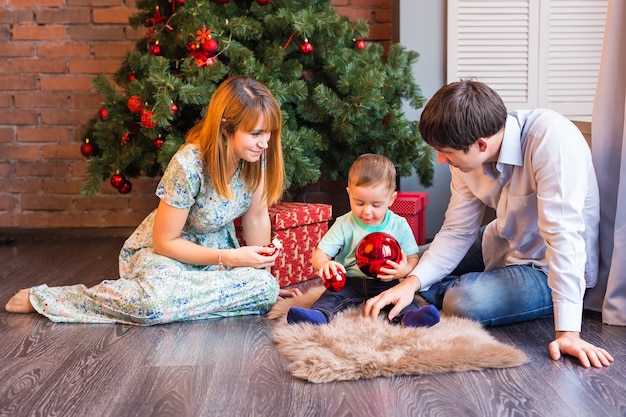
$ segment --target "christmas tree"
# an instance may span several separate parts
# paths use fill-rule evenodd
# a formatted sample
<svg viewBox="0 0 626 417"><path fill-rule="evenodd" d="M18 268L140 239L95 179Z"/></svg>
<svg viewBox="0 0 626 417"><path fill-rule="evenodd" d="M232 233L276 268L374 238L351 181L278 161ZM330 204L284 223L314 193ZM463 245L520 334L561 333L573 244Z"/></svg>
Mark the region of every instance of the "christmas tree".
<svg viewBox="0 0 626 417"><path fill-rule="evenodd" d="M366 21L351 22L348 18L339 16L328 0L137 0L138 13L129 20L133 27L146 26L147 32L110 80L102 74L94 78L94 87L104 98L104 104L97 114L89 121L81 151L89 159L88 177L82 188L83 195L93 197L107 178L122 193L130 192L132 185L129 179L138 175L158 176L184 141L186 133L203 116L213 91L220 82L231 75L250 75L268 86L283 109L283 144L287 182L286 187L307 185L322 179L346 179L349 167L357 156L367 152L383 154L395 162L399 175L409 175L415 170L424 186L433 183L433 155L419 135L416 121L407 120L402 108L404 102L416 109L422 107L424 100L411 72L419 54L398 44L392 45L385 56L381 45L364 41L370 29Z"/></svg>

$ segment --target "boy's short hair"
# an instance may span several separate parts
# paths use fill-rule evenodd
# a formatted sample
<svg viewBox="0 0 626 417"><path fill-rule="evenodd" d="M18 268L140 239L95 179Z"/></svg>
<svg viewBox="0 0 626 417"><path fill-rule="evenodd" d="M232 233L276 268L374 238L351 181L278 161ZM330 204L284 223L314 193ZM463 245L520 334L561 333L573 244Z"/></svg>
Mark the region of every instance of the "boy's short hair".
<svg viewBox="0 0 626 417"><path fill-rule="evenodd" d="M394 191L396 187L396 170L394 164L387 158L381 155L368 153L360 156L353 162L348 174L348 186L371 186L383 183L390 191Z"/></svg>
<svg viewBox="0 0 626 417"><path fill-rule="evenodd" d="M507 110L502 99L495 91L485 84L477 81L467 80L463 80L446 85L438 90L427 103L421 115L419 123L419 131L425 142L436 149L449 148L465 151L479 139L493 136L505 126L507 115Z"/></svg>

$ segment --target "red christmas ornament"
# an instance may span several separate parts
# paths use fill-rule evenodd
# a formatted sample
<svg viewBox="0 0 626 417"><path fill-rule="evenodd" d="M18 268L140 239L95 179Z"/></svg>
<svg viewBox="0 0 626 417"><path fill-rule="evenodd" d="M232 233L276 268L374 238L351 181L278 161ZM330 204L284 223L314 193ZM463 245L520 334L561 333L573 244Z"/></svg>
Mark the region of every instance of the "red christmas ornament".
<svg viewBox="0 0 626 417"><path fill-rule="evenodd" d="M272 1L270 0L257 0L257 2L258 4L263 6L268 4Z"/></svg>
<svg viewBox="0 0 626 417"><path fill-rule="evenodd" d="M141 115L141 123L143 127L150 129L150 128L154 128L157 124L152 120L152 116L156 113L155 112L143 109Z"/></svg>
<svg viewBox="0 0 626 417"><path fill-rule="evenodd" d="M123 184L126 179L122 174L116 173L111 176L110 182L113 187L117 189Z"/></svg>
<svg viewBox="0 0 626 417"><path fill-rule="evenodd" d="M89 157L93 155L95 148L93 144L91 144L89 138L86 138L84 143L81 145L80 150L81 154L86 157Z"/></svg>
<svg viewBox="0 0 626 417"><path fill-rule="evenodd" d="M129 110L136 113L141 112L143 108L143 104L140 96L136 95L133 95L128 99L127 104Z"/></svg>
<svg viewBox="0 0 626 417"><path fill-rule="evenodd" d="M161 54L161 47L158 43L158 41L151 45L150 44L149 50L150 54L157 56L160 56Z"/></svg>
<svg viewBox="0 0 626 417"><path fill-rule="evenodd" d="M136 77L134 73L130 73L128 76L128 78L129 82L130 82L134 81Z"/></svg>
<svg viewBox="0 0 626 417"><path fill-rule="evenodd" d="M98 114L99 119L102 121L107 118L109 113L108 112L104 107L103 107L99 109Z"/></svg>
<svg viewBox="0 0 626 417"><path fill-rule="evenodd" d="M123 194L127 194L128 193L132 190L132 184L126 178L118 188L117 188L119 193Z"/></svg>
<svg viewBox="0 0 626 417"><path fill-rule="evenodd" d="M155 11L155 17L146 19L146 26L150 27L151 26L155 26L167 20L167 17L160 14L160 11L158 6L156 6Z"/></svg>
<svg viewBox="0 0 626 417"><path fill-rule="evenodd" d="M191 41L189 41L186 46L187 51L192 52L193 52L199 49L199 44L195 42Z"/></svg>
<svg viewBox="0 0 626 417"><path fill-rule="evenodd" d="M160 149L162 146L164 142L164 139L163 139L160 134L158 138L154 140L154 144L155 148Z"/></svg>
<svg viewBox="0 0 626 417"><path fill-rule="evenodd" d="M177 115L179 109L177 105L174 103L173 102L170 106L170 111L171 111L173 115Z"/></svg>
<svg viewBox="0 0 626 417"><path fill-rule="evenodd" d="M313 52L313 48L312 44L307 41L309 40L305 40L304 42L300 44L299 48L300 52L304 55L308 55L312 53Z"/></svg>
<svg viewBox="0 0 626 417"><path fill-rule="evenodd" d="M330 278L324 280L324 286L331 291L335 291L335 292L339 291L344 288L346 281L346 275L342 270L338 269L336 274L332 276L332 271Z"/></svg>
<svg viewBox="0 0 626 417"><path fill-rule="evenodd" d="M283 248L282 242L278 239L276 238L275 237L269 245L266 245L263 247L275 249L272 253L262 253L263 256L273 256L275 253Z"/></svg>
<svg viewBox="0 0 626 417"><path fill-rule="evenodd" d="M364 274L374 278L380 273L380 269L389 266L385 261L390 260L397 263L401 261L401 249L399 244L396 239L387 233L379 232L374 232L364 237L357 246L356 251L356 261L357 265Z"/></svg>
<svg viewBox="0 0 626 417"><path fill-rule="evenodd" d="M356 46L360 49L364 49L366 48L366 44L364 40L360 39L359 39L355 41Z"/></svg>
<svg viewBox="0 0 626 417"><path fill-rule="evenodd" d="M206 40L202 45L202 49L207 55L212 56L216 54L219 48L218 42L214 39L210 39Z"/></svg>
<svg viewBox="0 0 626 417"><path fill-rule="evenodd" d="M121 146L126 146L124 145L128 142L130 133L128 132L126 132L123 136L120 143Z"/></svg>

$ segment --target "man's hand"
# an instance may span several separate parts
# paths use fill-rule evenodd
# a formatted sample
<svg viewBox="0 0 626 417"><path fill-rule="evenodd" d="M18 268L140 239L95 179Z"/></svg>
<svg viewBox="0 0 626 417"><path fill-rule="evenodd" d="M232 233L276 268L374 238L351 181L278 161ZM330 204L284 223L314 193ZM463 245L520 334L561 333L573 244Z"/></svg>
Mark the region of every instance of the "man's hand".
<svg viewBox="0 0 626 417"><path fill-rule="evenodd" d="M394 306L389 312L388 317L391 321L405 307L411 303L414 299L416 291L420 289L421 284L418 278L412 275L408 277L400 283L376 296L371 298L366 301L363 313L365 317L377 318L381 310L388 305L393 304Z"/></svg>
<svg viewBox="0 0 626 417"><path fill-rule="evenodd" d="M582 366L586 368L593 366L600 369L604 366L609 366L614 360L612 356L604 349L591 344L580 338L580 334L576 332L567 331L569 332L556 332L556 339L549 344L549 350L552 360L559 360L562 354L567 354L578 358Z"/></svg>

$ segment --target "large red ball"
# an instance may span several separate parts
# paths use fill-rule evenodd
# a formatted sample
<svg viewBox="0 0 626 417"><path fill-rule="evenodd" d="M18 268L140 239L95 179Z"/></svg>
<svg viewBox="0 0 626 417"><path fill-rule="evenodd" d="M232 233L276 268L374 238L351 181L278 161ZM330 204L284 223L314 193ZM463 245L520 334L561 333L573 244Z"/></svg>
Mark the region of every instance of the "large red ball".
<svg viewBox="0 0 626 417"><path fill-rule="evenodd" d="M364 237L357 246L356 253L356 261L357 265L363 273L371 277L377 277L380 273L380 268L385 268L390 266L385 262L388 260L399 263L402 258L400 245L394 237L386 233L380 232L374 232Z"/></svg>
<svg viewBox="0 0 626 417"><path fill-rule="evenodd" d="M324 279L324 286L331 291L337 292L344 288L346 281L346 274L342 270L338 269L337 274L333 275L331 270L331 275L329 279Z"/></svg>

